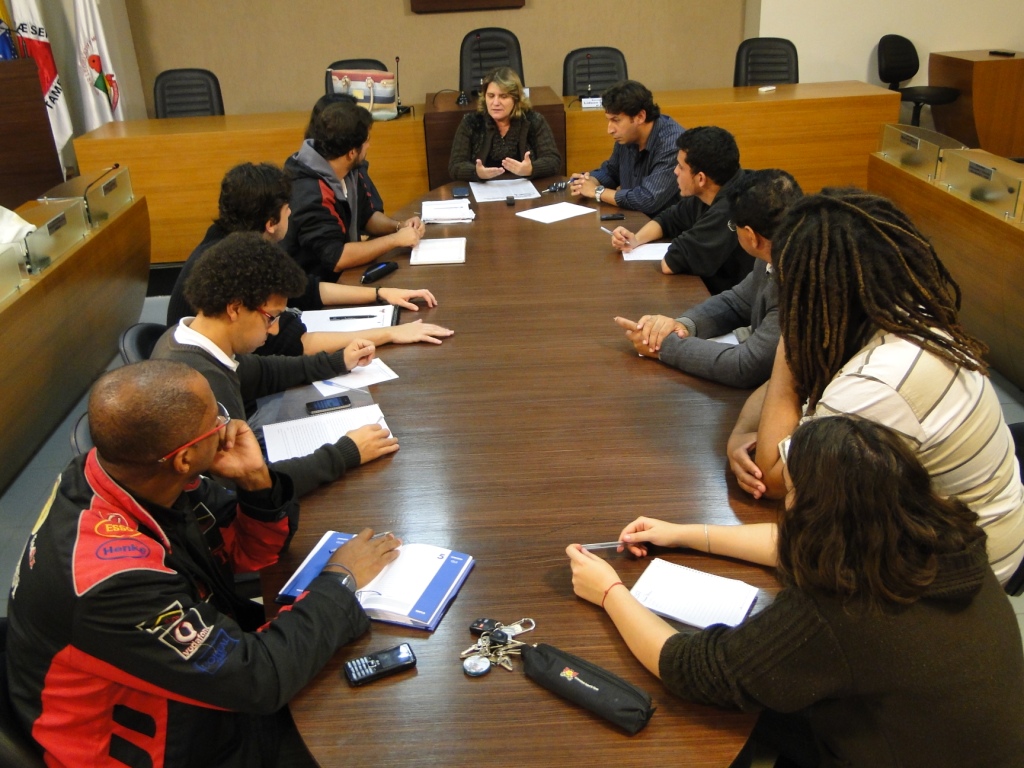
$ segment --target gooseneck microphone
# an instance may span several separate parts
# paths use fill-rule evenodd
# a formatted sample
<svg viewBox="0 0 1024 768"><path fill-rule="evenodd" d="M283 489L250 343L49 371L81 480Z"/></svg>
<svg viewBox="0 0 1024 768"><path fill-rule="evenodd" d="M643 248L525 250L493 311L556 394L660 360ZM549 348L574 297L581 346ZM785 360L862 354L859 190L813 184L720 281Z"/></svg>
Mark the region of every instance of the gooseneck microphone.
<svg viewBox="0 0 1024 768"><path fill-rule="evenodd" d="M399 64L400 60L399 56L395 56L395 62L396 68L395 72L396 100L396 110L398 117L409 112L411 108L402 106L400 94Z"/></svg>
<svg viewBox="0 0 1024 768"><path fill-rule="evenodd" d="M591 62L591 54L587 52L586 56L587 72L587 96L590 97L592 90Z"/></svg>
<svg viewBox="0 0 1024 768"><path fill-rule="evenodd" d="M485 76L483 65L481 45L481 35L477 32L476 39L476 47L480 77L479 80L479 93L483 93L484 87L483 88L484 74Z"/></svg>

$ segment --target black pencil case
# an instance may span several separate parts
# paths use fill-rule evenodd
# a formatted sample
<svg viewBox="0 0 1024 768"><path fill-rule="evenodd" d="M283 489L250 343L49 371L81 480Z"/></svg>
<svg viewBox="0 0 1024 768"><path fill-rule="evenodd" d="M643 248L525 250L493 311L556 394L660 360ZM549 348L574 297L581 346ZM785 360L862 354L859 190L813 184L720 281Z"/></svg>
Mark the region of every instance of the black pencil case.
<svg viewBox="0 0 1024 768"><path fill-rule="evenodd" d="M525 674L540 685L600 716L634 735L645 727L656 709L648 693L606 670L580 658L543 643L521 647Z"/></svg>

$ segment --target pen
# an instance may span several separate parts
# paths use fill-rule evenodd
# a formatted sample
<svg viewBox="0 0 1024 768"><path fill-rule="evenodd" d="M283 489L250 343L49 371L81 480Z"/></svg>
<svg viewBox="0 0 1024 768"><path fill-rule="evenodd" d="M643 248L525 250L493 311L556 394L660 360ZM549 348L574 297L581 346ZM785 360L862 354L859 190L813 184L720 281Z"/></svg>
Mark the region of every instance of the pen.
<svg viewBox="0 0 1024 768"><path fill-rule="evenodd" d="M614 234L612 231L607 228L601 225L600 229L604 232L610 235Z"/></svg>
<svg viewBox="0 0 1024 768"><path fill-rule="evenodd" d="M372 536L370 540L381 538L389 535L393 535L393 531L389 530L384 532L378 533Z"/></svg>
<svg viewBox="0 0 1024 768"><path fill-rule="evenodd" d="M611 541L609 542L605 542L585 544L581 545L583 549L590 551L604 549L611 549L616 548L619 546L627 546L626 542L618 541Z"/></svg>
<svg viewBox="0 0 1024 768"><path fill-rule="evenodd" d="M359 319L375 319L379 315L355 315L351 316L331 316L328 320L335 321L339 321Z"/></svg>

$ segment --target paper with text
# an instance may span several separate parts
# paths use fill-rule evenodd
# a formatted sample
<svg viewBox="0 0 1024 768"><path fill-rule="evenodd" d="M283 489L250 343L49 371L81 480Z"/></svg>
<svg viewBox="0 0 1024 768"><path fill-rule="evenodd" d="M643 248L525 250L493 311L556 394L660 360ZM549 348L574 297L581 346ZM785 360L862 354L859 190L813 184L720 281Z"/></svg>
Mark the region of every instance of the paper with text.
<svg viewBox="0 0 1024 768"><path fill-rule="evenodd" d="M395 309L392 305L375 306L375 305L357 307L302 311L301 319L308 332L347 332L385 327L393 324Z"/></svg>
<svg viewBox="0 0 1024 768"><path fill-rule="evenodd" d="M528 179L508 179L506 180L495 180L484 182L469 182L472 192L477 203L490 202L503 202L510 196L516 199L523 199L540 198L540 193Z"/></svg>
<svg viewBox="0 0 1024 768"><path fill-rule="evenodd" d="M630 591L634 597L653 612L702 629L714 624L737 625L746 617L757 595L757 588L738 580L730 579L681 566L655 557Z"/></svg>
<svg viewBox="0 0 1024 768"><path fill-rule="evenodd" d="M449 223L470 222L475 219L475 213L470 207L468 199L462 198L458 199L435 201L425 201L421 203L421 219L425 224L434 223Z"/></svg>
<svg viewBox="0 0 1024 768"><path fill-rule="evenodd" d="M661 261L664 257L671 243L666 242L662 243L647 243L638 246L627 253L623 253L623 257L624 261Z"/></svg>
<svg viewBox="0 0 1024 768"><path fill-rule="evenodd" d="M421 239L418 245L411 250L410 265L445 264L464 263L466 259L466 244L467 240L464 236L457 238L441 238Z"/></svg>
<svg viewBox="0 0 1024 768"><path fill-rule="evenodd" d="M370 385L399 378L398 374L379 358L375 358L371 363L365 366L359 366L348 374L344 374L327 380L313 382L314 386L326 397L333 396L345 391L355 389L364 389Z"/></svg>
<svg viewBox="0 0 1024 768"><path fill-rule="evenodd" d="M379 423L385 430L389 431L379 406L377 404L340 411L336 411L279 423L266 425L264 431L268 460L272 462L308 455L320 447L328 443L334 443L348 432L369 424Z"/></svg>

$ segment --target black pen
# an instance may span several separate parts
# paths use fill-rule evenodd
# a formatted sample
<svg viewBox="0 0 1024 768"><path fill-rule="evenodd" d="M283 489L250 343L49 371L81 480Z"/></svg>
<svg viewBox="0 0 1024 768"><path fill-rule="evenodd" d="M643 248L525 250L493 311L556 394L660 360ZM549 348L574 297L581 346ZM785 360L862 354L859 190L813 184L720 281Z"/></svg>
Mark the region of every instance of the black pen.
<svg viewBox="0 0 1024 768"><path fill-rule="evenodd" d="M359 319L374 319L378 317L377 315L356 315L352 316L333 316L328 319L334 321L339 321Z"/></svg>

